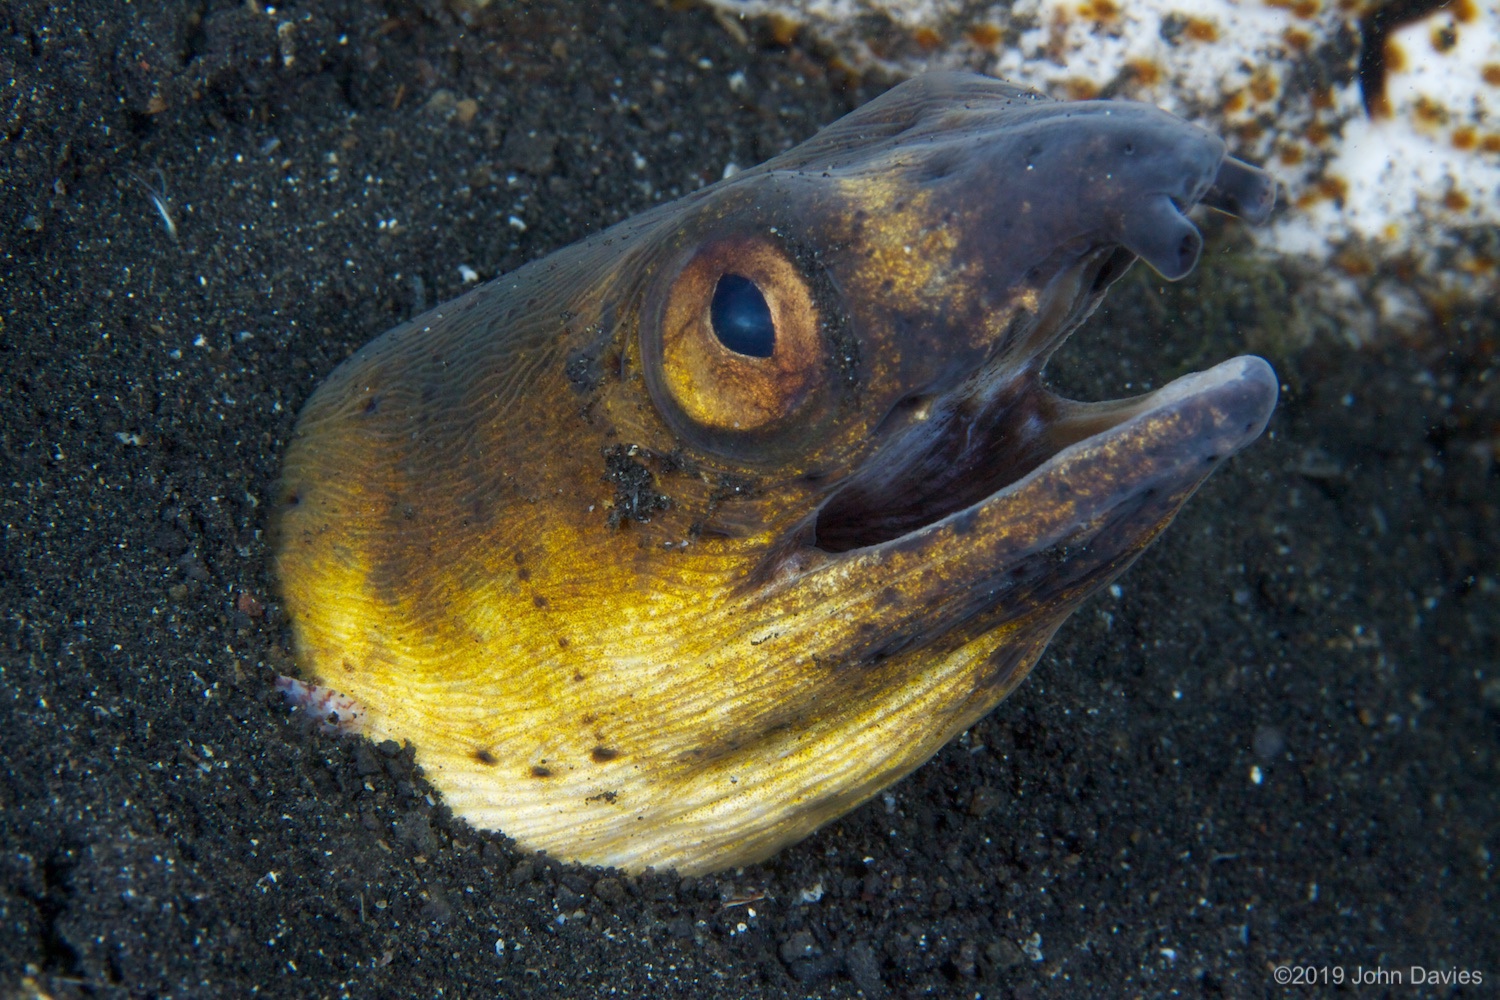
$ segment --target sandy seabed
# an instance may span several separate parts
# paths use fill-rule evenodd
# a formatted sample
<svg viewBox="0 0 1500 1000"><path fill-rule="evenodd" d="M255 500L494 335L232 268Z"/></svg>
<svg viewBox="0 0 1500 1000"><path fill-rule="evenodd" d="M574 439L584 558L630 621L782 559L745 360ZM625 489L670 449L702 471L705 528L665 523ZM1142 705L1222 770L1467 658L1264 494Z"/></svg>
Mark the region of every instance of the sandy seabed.
<svg viewBox="0 0 1500 1000"><path fill-rule="evenodd" d="M708 13L620 3L491 8L467 26L439 3L146 7L10 3L0 55L0 523L0 733L0 996L591 996L716 997L1262 995L1278 990L1277 968L1440 970L1410 994L1466 994L1459 970L1500 977L1494 857L1500 832L1500 361L1496 313L1454 315L1427 336L1357 352L1330 341L1278 352L1276 282L1241 283L1233 232L1215 229L1198 274L1169 289L1137 273L1052 363L1056 384L1086 399L1123 395L1250 348L1268 351L1286 386L1268 435L1219 472L1136 567L1067 622L1028 683L906 782L765 864L711 878L629 877L529 857L451 817L401 749L311 732L282 705L273 677L295 670L264 533L279 460L302 401L342 358L395 323L462 290L467 268L488 279L622 217L782 150L882 88L836 75L817 51L738 42Z"/></svg>

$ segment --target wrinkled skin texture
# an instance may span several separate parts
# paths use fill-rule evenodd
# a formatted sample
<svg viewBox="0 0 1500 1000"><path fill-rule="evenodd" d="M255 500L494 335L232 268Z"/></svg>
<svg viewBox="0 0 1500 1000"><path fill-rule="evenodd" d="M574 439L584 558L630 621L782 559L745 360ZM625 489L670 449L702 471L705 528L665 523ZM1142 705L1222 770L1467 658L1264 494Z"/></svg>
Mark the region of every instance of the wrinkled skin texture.
<svg viewBox="0 0 1500 1000"><path fill-rule="evenodd" d="M1134 560L1220 460L1257 437L1275 404L1275 377L1261 360L1241 357L1137 399L1089 405L1059 399L1038 384L1043 362L1139 254L1170 279L1191 270L1202 241L1181 212L1201 202L1257 220L1269 211L1275 187L1206 132L1143 104L1055 102L984 77L938 73L901 86L775 160L558 252L389 332L347 360L308 403L289 451L278 506L278 567L305 677L356 701L361 731L411 741L426 772L458 815L567 860L707 872L762 859L887 787L996 705L1027 673L1064 617ZM775 349L763 358L730 351L716 338L711 300L724 273L754 281L775 324Z"/></svg>

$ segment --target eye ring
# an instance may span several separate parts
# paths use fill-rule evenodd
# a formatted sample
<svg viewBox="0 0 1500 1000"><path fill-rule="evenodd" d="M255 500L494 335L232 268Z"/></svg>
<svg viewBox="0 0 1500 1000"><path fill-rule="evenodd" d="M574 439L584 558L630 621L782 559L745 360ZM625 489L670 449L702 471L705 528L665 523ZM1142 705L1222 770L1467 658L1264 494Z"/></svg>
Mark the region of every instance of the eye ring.
<svg viewBox="0 0 1500 1000"><path fill-rule="evenodd" d="M675 430L699 442L732 452L734 439L754 435L762 439L798 419L805 420L826 393L831 371L823 325L806 276L787 248L762 236L720 238L697 246L648 296L640 340L643 365L652 397Z"/></svg>

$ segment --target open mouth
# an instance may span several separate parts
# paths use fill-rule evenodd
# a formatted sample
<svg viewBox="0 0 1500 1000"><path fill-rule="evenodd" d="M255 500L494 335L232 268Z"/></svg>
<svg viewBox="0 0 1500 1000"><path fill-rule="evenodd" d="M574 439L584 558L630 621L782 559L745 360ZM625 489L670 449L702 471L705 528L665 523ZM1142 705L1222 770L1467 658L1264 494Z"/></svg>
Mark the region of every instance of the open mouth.
<svg viewBox="0 0 1500 1000"><path fill-rule="evenodd" d="M875 432L885 442L870 462L823 505L815 521L815 545L825 552L840 553L892 541L991 499L1079 443L1103 437L1162 408L1197 401L1212 406L1219 395L1233 396L1241 381L1271 382L1269 399L1274 400L1274 380L1264 363L1240 358L1205 373L1189 374L1154 392L1120 400L1085 402L1066 399L1043 387L1040 376L1050 354L1091 315L1109 287L1141 256L1166 278L1175 279L1192 270L1201 248L1201 237L1182 212L1197 202L1256 223L1268 216L1274 200L1274 180L1256 168L1226 156L1209 184L1201 184L1185 206L1163 195L1146 198L1124 223L1119 243L1094 248L1058 271L1042 292L1037 309L998 340L995 353L966 381L939 394L916 394L898 402ZM1270 411L1265 410L1245 442L1257 435ZM1257 385L1254 396L1266 397L1265 387Z"/></svg>

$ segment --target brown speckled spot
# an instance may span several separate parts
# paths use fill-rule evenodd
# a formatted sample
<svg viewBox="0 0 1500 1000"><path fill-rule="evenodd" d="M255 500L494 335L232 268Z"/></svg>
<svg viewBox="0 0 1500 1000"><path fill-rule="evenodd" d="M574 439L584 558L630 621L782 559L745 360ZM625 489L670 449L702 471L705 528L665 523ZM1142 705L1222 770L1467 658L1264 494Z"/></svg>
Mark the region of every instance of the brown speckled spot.
<svg viewBox="0 0 1500 1000"><path fill-rule="evenodd" d="M592 759L597 763L604 763L616 759L619 755L619 750L603 746L597 746L592 749L591 754Z"/></svg>
<svg viewBox="0 0 1500 1000"><path fill-rule="evenodd" d="M529 569L523 566L517 570L517 579L523 582L531 580L531 573Z"/></svg>
<svg viewBox="0 0 1500 1000"><path fill-rule="evenodd" d="M531 769L530 773L533 778L546 778L551 777L553 772L547 767L540 765L534 765Z"/></svg>
<svg viewBox="0 0 1500 1000"><path fill-rule="evenodd" d="M548 599L540 595L535 595L533 598L533 604L538 608L546 608L550 605Z"/></svg>
<svg viewBox="0 0 1500 1000"><path fill-rule="evenodd" d="M473 751L472 758L483 765L492 766L498 763L497 759L487 748L478 748Z"/></svg>

